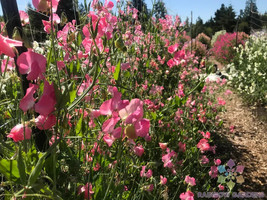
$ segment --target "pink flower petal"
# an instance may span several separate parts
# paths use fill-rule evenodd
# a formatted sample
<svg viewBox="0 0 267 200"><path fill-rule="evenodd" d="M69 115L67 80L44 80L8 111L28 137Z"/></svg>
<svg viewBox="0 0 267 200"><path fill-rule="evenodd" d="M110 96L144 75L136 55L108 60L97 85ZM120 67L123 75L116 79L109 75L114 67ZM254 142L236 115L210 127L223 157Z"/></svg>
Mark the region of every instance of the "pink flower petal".
<svg viewBox="0 0 267 200"><path fill-rule="evenodd" d="M45 81L44 87L44 91L42 96L38 102L35 106L35 111L40 114L43 115L47 116L52 112L55 110L56 100L54 90L53 83L50 85L48 81Z"/></svg>
<svg viewBox="0 0 267 200"><path fill-rule="evenodd" d="M39 115L35 120L36 125L38 128L38 129L42 130L46 130L52 128L56 123L56 117L53 115L46 116L42 115Z"/></svg>
<svg viewBox="0 0 267 200"><path fill-rule="evenodd" d="M141 120L133 126L135 126L137 136L144 137L147 135L148 135L150 126L150 121L147 119L143 119Z"/></svg>
<svg viewBox="0 0 267 200"><path fill-rule="evenodd" d="M26 126L24 127L23 124L19 124L12 128L12 129L10 133L7 137L11 138L16 142L24 140L24 130L25 128L25 139L29 139L31 138L31 134L32 132L30 128Z"/></svg>
<svg viewBox="0 0 267 200"><path fill-rule="evenodd" d="M33 85L28 88L26 92L26 95L21 99L20 103L19 108L25 112L30 109L34 106L35 100L33 96L33 94L37 91L35 90L39 87L38 86L33 84Z"/></svg>
<svg viewBox="0 0 267 200"><path fill-rule="evenodd" d="M112 133L114 129L115 126L120 119L119 117L113 117L109 119L104 122L102 126L102 131L105 133Z"/></svg>
<svg viewBox="0 0 267 200"><path fill-rule="evenodd" d="M14 51L12 47L17 46L22 46L22 42L20 41L13 40L3 36L0 33L0 55L3 54L4 54L10 57L15 57L15 55Z"/></svg>

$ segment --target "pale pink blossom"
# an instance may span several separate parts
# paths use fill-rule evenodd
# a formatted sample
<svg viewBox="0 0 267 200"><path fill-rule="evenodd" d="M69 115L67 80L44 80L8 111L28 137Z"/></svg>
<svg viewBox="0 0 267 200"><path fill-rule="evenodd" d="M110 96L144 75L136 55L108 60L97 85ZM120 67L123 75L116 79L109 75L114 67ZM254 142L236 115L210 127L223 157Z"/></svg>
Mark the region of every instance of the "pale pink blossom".
<svg viewBox="0 0 267 200"><path fill-rule="evenodd" d="M192 193L189 189L187 192L183 193L180 194L180 199L183 200L194 200L194 193Z"/></svg>
<svg viewBox="0 0 267 200"><path fill-rule="evenodd" d="M190 185L192 186L196 185L195 180L195 178L194 177L186 176L185 178L185 182Z"/></svg>
<svg viewBox="0 0 267 200"><path fill-rule="evenodd" d="M22 25L22 26L26 26L24 25L29 24L29 18L28 14L24 11L20 10L19 13Z"/></svg>

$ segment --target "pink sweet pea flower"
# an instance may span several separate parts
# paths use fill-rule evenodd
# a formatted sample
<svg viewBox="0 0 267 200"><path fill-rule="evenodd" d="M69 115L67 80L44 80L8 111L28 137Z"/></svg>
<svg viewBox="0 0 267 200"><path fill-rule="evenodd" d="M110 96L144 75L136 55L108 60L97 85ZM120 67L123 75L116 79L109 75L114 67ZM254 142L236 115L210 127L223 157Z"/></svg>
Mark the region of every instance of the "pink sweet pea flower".
<svg viewBox="0 0 267 200"><path fill-rule="evenodd" d="M207 139L201 139L197 145L198 148L202 151L208 151L210 148L210 146Z"/></svg>
<svg viewBox="0 0 267 200"><path fill-rule="evenodd" d="M139 145L134 147L134 152L137 156L141 157L143 155L144 151L144 149L142 145Z"/></svg>
<svg viewBox="0 0 267 200"><path fill-rule="evenodd" d="M11 70L15 69L15 67L14 58L9 58L8 62L7 63L7 59L2 60L1 71L3 74L5 70L8 71L13 71Z"/></svg>
<svg viewBox="0 0 267 200"><path fill-rule="evenodd" d="M114 8L114 3L111 1L109 1L105 0L104 8L105 6L108 10L112 10L113 6Z"/></svg>
<svg viewBox="0 0 267 200"><path fill-rule="evenodd" d="M179 149L180 152L185 152L186 150L186 144L181 142L178 143Z"/></svg>
<svg viewBox="0 0 267 200"><path fill-rule="evenodd" d="M177 51L179 45L177 44L175 44L168 47L168 52L172 54L173 53L176 51Z"/></svg>
<svg viewBox="0 0 267 200"><path fill-rule="evenodd" d="M29 18L28 14L24 11L20 10L19 13L22 25L22 26L26 26L24 25L29 24Z"/></svg>
<svg viewBox="0 0 267 200"><path fill-rule="evenodd" d="M59 24L60 22L60 18L57 14L53 13L53 24ZM49 20L51 23L52 18L50 15Z"/></svg>
<svg viewBox="0 0 267 200"><path fill-rule="evenodd" d="M167 151L168 153L162 156L162 160L164 164L164 167L170 168L170 169L174 167L174 164L172 162L172 158L176 156L177 155L175 151L171 151L170 153L168 148Z"/></svg>
<svg viewBox="0 0 267 200"><path fill-rule="evenodd" d="M196 185L195 180L195 178L194 177L186 176L185 178L185 182L190 185L192 186Z"/></svg>
<svg viewBox="0 0 267 200"><path fill-rule="evenodd" d="M160 178L161 182L160 180L161 185L165 185L167 182L167 178L166 178L161 175L160 174Z"/></svg>
<svg viewBox="0 0 267 200"><path fill-rule="evenodd" d="M203 158L200 159L201 164L208 164L209 162L209 160L205 155L201 157Z"/></svg>
<svg viewBox="0 0 267 200"><path fill-rule="evenodd" d="M32 0L33 7L34 6L37 10L38 11L45 12L49 12L52 5L52 12L56 12L57 10L58 4L60 0Z"/></svg>
<svg viewBox="0 0 267 200"><path fill-rule="evenodd" d="M36 127L37 125L38 129L43 130L47 130L51 128L55 125L57 121L55 115L52 115L52 114L48 116L40 115L35 119Z"/></svg>
<svg viewBox="0 0 267 200"><path fill-rule="evenodd" d="M47 116L52 112L55 110L56 100L53 83L50 85L48 81L45 81L44 85L44 89L43 94L39 101L38 102L35 106L35 111L41 115L43 115Z"/></svg>
<svg viewBox="0 0 267 200"><path fill-rule="evenodd" d="M3 54L7 55L8 56L13 58L14 56L15 58L15 55L13 47L16 46L22 46L23 42L15 40L13 40L3 36L0 33L0 55Z"/></svg>
<svg viewBox="0 0 267 200"><path fill-rule="evenodd" d="M131 67L129 63L122 63L121 66L121 70L124 71L130 68Z"/></svg>
<svg viewBox="0 0 267 200"><path fill-rule="evenodd" d="M44 27L44 31L48 34L52 33L51 32L51 22L44 20L42 20L43 25Z"/></svg>
<svg viewBox="0 0 267 200"><path fill-rule="evenodd" d="M116 116L111 116L113 117L109 119L104 122L102 126L102 131L105 133L112 133L114 129L115 126L120 119L119 117L115 115Z"/></svg>
<svg viewBox="0 0 267 200"><path fill-rule="evenodd" d="M214 158L214 161L215 165L220 165L221 164L221 160L220 159L216 159L216 161Z"/></svg>
<svg viewBox="0 0 267 200"><path fill-rule="evenodd" d="M180 199L183 200L194 200L194 193L190 192L192 191L188 191L184 193L181 193L180 195Z"/></svg>
<svg viewBox="0 0 267 200"><path fill-rule="evenodd" d="M35 100L33 96L36 91L36 90L38 87L38 85L33 84L27 89L26 94L21 100L20 103L19 108L25 112L33 107L35 103Z"/></svg>
<svg viewBox="0 0 267 200"><path fill-rule="evenodd" d="M26 126L24 128L23 124L19 124L12 128L12 129L10 133L7 137L11 138L16 142L24 140L24 129L25 131L25 139L29 139L31 138L31 134L32 132L30 128Z"/></svg>
<svg viewBox="0 0 267 200"><path fill-rule="evenodd" d="M153 174L152 170L150 169L145 173L146 166L142 166L142 170L140 172L140 176L142 177L151 178Z"/></svg>
<svg viewBox="0 0 267 200"><path fill-rule="evenodd" d="M103 139L107 144L110 148L111 147L113 143L115 140L115 139L112 135L108 134L105 134L103 138Z"/></svg>
<svg viewBox="0 0 267 200"><path fill-rule="evenodd" d="M103 103L100 107L100 114L103 115L110 115L114 112L112 111L116 111L120 110L129 104L129 101L127 100L121 100L121 93L119 92L118 91L116 87L111 87L110 86L109 91L112 95L114 97L104 102Z"/></svg>
<svg viewBox="0 0 267 200"><path fill-rule="evenodd" d="M163 150L165 150L167 148L167 144L169 143L159 143L160 148Z"/></svg>
<svg viewBox="0 0 267 200"><path fill-rule="evenodd" d="M211 178L216 178L218 175L218 170L217 166L211 166L211 170L209 172L209 176L210 174Z"/></svg>
<svg viewBox="0 0 267 200"><path fill-rule="evenodd" d="M78 194L81 195L79 194L84 193L84 199L88 199L87 200L91 199L93 194L94 194L94 191L92 189L92 185L91 183L87 183L87 184L83 186L79 186L78 189Z"/></svg>
<svg viewBox="0 0 267 200"><path fill-rule="evenodd" d="M223 185L219 184L218 186L220 191L223 191L225 187Z"/></svg>
<svg viewBox="0 0 267 200"><path fill-rule="evenodd" d="M27 51L29 52L25 52L21 54L18 58L17 63L19 68L19 72L22 74L28 74L27 79L30 80L36 80L38 77L43 78L43 73L45 73L46 69L46 59L43 55L36 53L31 50Z"/></svg>
<svg viewBox="0 0 267 200"><path fill-rule="evenodd" d="M142 119L143 117L143 102L139 99L132 99L129 105L119 111L119 115L123 121L127 124L131 124L134 125L136 133L137 136L144 137L148 134L150 125L150 121L147 119Z"/></svg>

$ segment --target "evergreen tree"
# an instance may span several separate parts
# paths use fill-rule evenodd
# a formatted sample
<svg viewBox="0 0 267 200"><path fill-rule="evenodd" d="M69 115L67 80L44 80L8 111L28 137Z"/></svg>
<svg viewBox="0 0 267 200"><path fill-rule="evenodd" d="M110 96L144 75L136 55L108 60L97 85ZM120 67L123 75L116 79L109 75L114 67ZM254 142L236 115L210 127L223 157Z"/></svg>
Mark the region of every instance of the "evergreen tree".
<svg viewBox="0 0 267 200"><path fill-rule="evenodd" d="M155 3L154 8L154 14L156 18L157 19L161 18L165 18L165 17L167 14L167 10L165 6L165 3L161 0L159 0Z"/></svg>
<svg viewBox="0 0 267 200"><path fill-rule="evenodd" d="M256 4L256 0L247 0L246 2L246 6L245 8L243 17L242 22L247 22L247 23L251 32L252 29L261 29L262 25L259 13L258 14L258 9Z"/></svg>
<svg viewBox="0 0 267 200"><path fill-rule="evenodd" d="M225 30L228 32L233 32L236 25L236 15L234 11L232 6L231 5L227 7L223 4L222 4L220 9L218 9L215 13L214 22L215 20L215 31L224 30Z"/></svg>
<svg viewBox="0 0 267 200"><path fill-rule="evenodd" d="M196 21L196 23L193 27L193 32L192 37L194 38L200 33L204 32L204 26L203 21L199 16Z"/></svg>

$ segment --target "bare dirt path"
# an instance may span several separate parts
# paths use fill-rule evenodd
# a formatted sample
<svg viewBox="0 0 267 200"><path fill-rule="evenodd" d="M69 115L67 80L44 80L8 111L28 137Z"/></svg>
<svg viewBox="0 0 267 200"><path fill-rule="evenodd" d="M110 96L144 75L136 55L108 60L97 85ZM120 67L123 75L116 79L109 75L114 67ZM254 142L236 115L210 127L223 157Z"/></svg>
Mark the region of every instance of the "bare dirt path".
<svg viewBox="0 0 267 200"><path fill-rule="evenodd" d="M224 121L224 126L219 136L218 150L228 161L230 158L236 161L239 165L243 165L245 168L243 174L245 180L240 189L245 192L264 192L267 200L267 107L250 107L244 104L239 96L233 93L226 100L226 112L221 114L221 117ZM235 127L231 131L231 126Z"/></svg>

